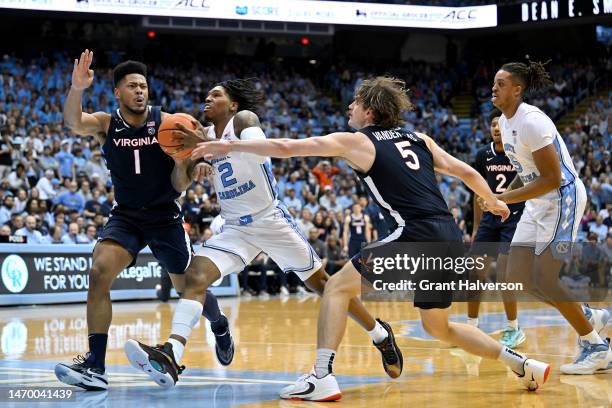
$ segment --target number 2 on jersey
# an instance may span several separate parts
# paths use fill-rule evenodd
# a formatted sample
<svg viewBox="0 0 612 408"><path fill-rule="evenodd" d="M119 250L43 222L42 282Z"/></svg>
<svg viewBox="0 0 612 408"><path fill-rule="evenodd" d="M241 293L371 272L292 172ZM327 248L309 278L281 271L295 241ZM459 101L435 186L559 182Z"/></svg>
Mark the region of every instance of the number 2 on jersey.
<svg viewBox="0 0 612 408"><path fill-rule="evenodd" d="M420 163L417 154L408 148L411 146L410 141L403 141L395 143L396 148L398 149L402 156L405 160L405 164L412 170L418 170L420 167Z"/></svg>
<svg viewBox="0 0 612 408"><path fill-rule="evenodd" d="M503 185L506 183L506 176L503 174L497 174L496 179L499 183L496 187L496 191L497 193L501 193L505 192L507 188Z"/></svg>
<svg viewBox="0 0 612 408"><path fill-rule="evenodd" d="M226 162L226 163L221 164L218 168L223 186L224 187L228 187L232 185L237 183L237 182L236 178L227 179L233 175L233 167L232 169L231 163Z"/></svg>

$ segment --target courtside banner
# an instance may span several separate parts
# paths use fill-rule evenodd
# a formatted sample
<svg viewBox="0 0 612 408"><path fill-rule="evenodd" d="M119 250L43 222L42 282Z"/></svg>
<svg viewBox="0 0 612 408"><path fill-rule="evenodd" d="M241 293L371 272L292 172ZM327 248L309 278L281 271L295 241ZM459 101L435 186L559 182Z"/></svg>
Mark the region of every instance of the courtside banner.
<svg viewBox="0 0 612 408"><path fill-rule="evenodd" d="M531 301L537 300L589 302L612 301L612 260L607 243L588 242L584 243L558 242L537 244L539 256L534 256L533 242L512 246L508 243L496 243L480 242L472 244L445 242L375 243L363 249L360 258L360 273L362 277L362 293L364 300L397 301L413 301L430 303L443 302L451 298L454 302L477 301L500 301L504 300Z"/></svg>
<svg viewBox="0 0 612 408"><path fill-rule="evenodd" d="M79 302L86 301L87 292L89 285L89 273L92 263L92 245L52 245L0 244L0 305ZM146 299L155 298L155 286L160 283L162 268L147 248L139 254L135 265L122 271L115 280L111 289L111 299ZM234 295L238 293L237 278L226 276L210 289L217 295Z"/></svg>
<svg viewBox="0 0 612 408"><path fill-rule="evenodd" d="M491 5L468 7L444 7L328 1L292 0L244 0L240 1L224 0L0 0L0 7L44 11L54 11L179 17L308 23L398 27L430 28L437 29L467 29L497 26L497 5Z"/></svg>

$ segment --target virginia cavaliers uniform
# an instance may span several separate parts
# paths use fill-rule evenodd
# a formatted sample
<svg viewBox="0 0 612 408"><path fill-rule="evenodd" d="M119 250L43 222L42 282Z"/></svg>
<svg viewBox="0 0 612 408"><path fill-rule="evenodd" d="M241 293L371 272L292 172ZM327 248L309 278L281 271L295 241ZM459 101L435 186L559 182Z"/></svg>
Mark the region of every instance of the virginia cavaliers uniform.
<svg viewBox="0 0 612 408"><path fill-rule="evenodd" d="M349 233L349 241L348 246L349 252L348 254L350 258L359 253L363 245L366 241L365 231L366 227L365 215L362 213L360 217L356 217L353 213L350 214Z"/></svg>
<svg viewBox="0 0 612 408"><path fill-rule="evenodd" d="M527 201L512 242L512 246L534 246L536 255L540 255L551 243L574 242L586 204L586 193L585 188L574 167L564 142L551 119L535 106L521 103L513 117L509 119L502 115L499 122L505 153L514 166L524 185L531 183L540 175L531 153L553 144L561 167L562 179L560 188Z"/></svg>
<svg viewBox="0 0 612 408"><path fill-rule="evenodd" d="M118 109L112 113L103 151L114 187L116 204L112 209L109 219L102 232L99 241L110 240L117 242L135 257L131 265L135 263L137 254L148 244L153 254L170 273L183 273L191 261L191 248L189 239L182 225L183 221L180 205L176 201L181 194L172 187L171 176L175 161L162 151L157 140L158 129L161 122L160 107L149 107L147 118L142 126L134 127L124 121Z"/></svg>
<svg viewBox="0 0 612 408"><path fill-rule="evenodd" d="M496 152L494 143L492 142L477 152L474 168L486 179L490 189L497 194L503 193L514 179L516 174L514 167L504 152L500 153ZM521 218L524 207L524 203L516 203L508 206L511 212L509 218L504 222L501 221L501 217L486 211L482 216L474 242L497 242L510 243L514 235L518 222ZM502 251L506 252L509 248L504 247Z"/></svg>
<svg viewBox="0 0 612 408"><path fill-rule="evenodd" d="M243 270L260 252L266 252L284 272L295 272L304 282L321 267L321 261L306 239L299 230L294 220L284 205L277 199L278 193L269 158L251 154L233 152L228 155L211 161L214 168L213 183L221 208L221 215L225 221L220 234L213 236L203 244L196 254L210 259L218 268L222 276ZM222 140L239 140L234 131L233 117L224 128ZM207 130L209 138L216 138L214 125Z"/></svg>
<svg viewBox="0 0 612 408"><path fill-rule="evenodd" d="M432 242L462 244L462 234L449 211L436 182L434 169L433 156L425 141L414 133L397 128L390 129L372 125L359 130L371 140L375 148L375 161L367 173L356 172L372 198L394 225L391 234L379 241L383 243L398 242ZM416 291L414 305L424 309L449 307L452 301L452 292L442 293L434 302L427 293ZM361 263L360 255L356 255L351 260L356 268L360 271Z"/></svg>

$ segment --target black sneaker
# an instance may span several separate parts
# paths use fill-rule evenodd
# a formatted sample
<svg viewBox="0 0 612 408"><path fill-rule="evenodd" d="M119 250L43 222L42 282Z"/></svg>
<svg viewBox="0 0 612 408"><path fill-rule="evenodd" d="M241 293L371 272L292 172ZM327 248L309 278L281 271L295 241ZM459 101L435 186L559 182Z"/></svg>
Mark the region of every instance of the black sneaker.
<svg viewBox="0 0 612 408"><path fill-rule="evenodd" d="M218 334L211 328L215 337L216 342L215 346L215 350L217 359L221 365L228 366L230 365L233 359L235 349L233 339L230 332L229 323L226 317L222 315L221 319L225 319L226 325L223 327L216 330L220 333Z"/></svg>
<svg viewBox="0 0 612 408"><path fill-rule="evenodd" d="M165 388L169 388L174 386L178 380L178 376L184 371L185 366L179 366L175 361L171 343L167 343L153 347L148 346L139 342L130 339L126 343L124 347L125 354L133 367L146 373L159 385Z"/></svg>
<svg viewBox="0 0 612 408"><path fill-rule="evenodd" d="M103 370L93 365L93 360L92 355L88 352L85 357L79 355L73 359L74 364L71 365L60 363L55 366L55 374L58 380L66 384L77 386L89 391L104 391L108 389L108 380L107 376Z"/></svg>
<svg viewBox="0 0 612 408"><path fill-rule="evenodd" d="M401 351L396 343L393 332L389 324L379 319L376 319L388 333L388 337L379 344L373 343L380 352L382 357L383 367L389 377L393 378L397 378L401 375L403 367L403 357Z"/></svg>

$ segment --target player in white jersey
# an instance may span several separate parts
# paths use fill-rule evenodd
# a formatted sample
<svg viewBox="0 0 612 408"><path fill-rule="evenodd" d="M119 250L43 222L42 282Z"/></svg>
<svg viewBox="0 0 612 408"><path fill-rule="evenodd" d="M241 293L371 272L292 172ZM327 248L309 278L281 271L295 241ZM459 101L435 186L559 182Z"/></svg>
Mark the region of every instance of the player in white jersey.
<svg viewBox="0 0 612 408"><path fill-rule="evenodd" d="M276 183L271 171L271 163L268 157L245 153L232 153L212 161L214 187L221 206L221 215L225 222L219 234L214 235L202 245L186 272L186 288L174 312L171 337L163 346L151 347L130 339L124 347L132 366L145 372L162 387L174 386L184 367L178 365L186 344L202 310L206 289L214 282L227 274L239 272L262 252L267 253L284 272L295 272L309 289L321 294L329 277L322 266L320 259L301 232L286 208L277 198ZM212 126L193 132L185 128L175 139L185 147L193 146L204 138L230 141L265 139L256 111L263 101L263 96L251 81L239 79L222 82L209 91L204 111ZM382 356L383 366L388 375L395 379L402 372L403 358L388 324L372 317L357 297L350 301L350 314L368 333Z"/></svg>
<svg viewBox="0 0 612 408"><path fill-rule="evenodd" d="M590 374L612 371L612 352L607 341L602 339L599 334L607 324L609 313L606 309L593 309L575 302L563 301L568 299L559 284L559 277L562 261L555 258L555 253L563 253L576 238L578 227L586 205L586 194L584 186L577 173L564 143L551 119L538 108L522 101L525 92L539 89L551 84L549 77L542 63L507 63L496 73L492 92L492 103L503 112L499 122L505 152L514 166L524 186L516 189L509 189L497 197L508 204L526 201L525 209L516 229L508 262L510 277L524 283L535 294L558 309L579 334L581 351L575 362L561 366L562 374Z"/></svg>

